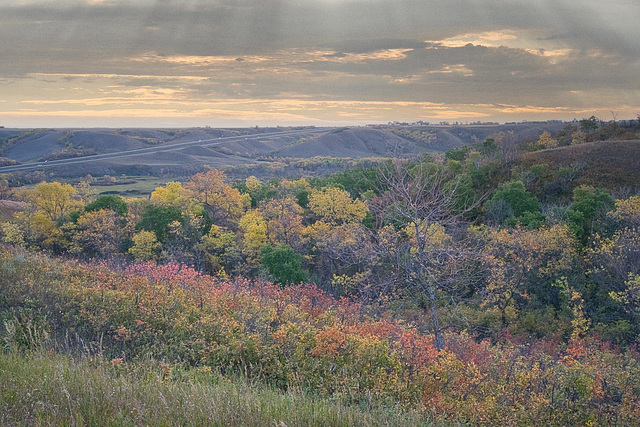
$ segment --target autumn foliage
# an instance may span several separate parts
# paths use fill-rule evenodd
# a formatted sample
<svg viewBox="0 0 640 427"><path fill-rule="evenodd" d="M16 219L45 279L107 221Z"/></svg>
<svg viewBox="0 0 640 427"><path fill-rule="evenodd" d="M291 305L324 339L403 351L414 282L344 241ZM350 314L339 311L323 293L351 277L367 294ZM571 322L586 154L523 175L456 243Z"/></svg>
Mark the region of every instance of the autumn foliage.
<svg viewBox="0 0 640 427"><path fill-rule="evenodd" d="M518 343L505 334L498 342L479 341L464 333L448 334L444 351L436 351L432 336L387 314L373 317L364 306L348 298L336 299L312 285L281 287L267 282L242 279L225 280L200 274L189 267L176 264L158 265L147 263L122 267L66 261L4 249L1 255L0 308L12 333L4 339L8 346L23 348L33 342L23 338L26 325L38 324L59 342L91 349L109 359L133 361L151 357L171 365L210 366L268 383L285 390L309 392L357 404L388 405L429 412L433 419L464 421L481 424L630 424L640 419L640 354L633 348L619 352L595 340L572 340L566 345L545 339Z"/></svg>
<svg viewBox="0 0 640 427"><path fill-rule="evenodd" d="M638 419L639 372L637 346L640 330L640 200L631 188L605 189L580 184L581 165L528 164L518 159L520 149L548 151L558 136L543 135L537 145L516 144L515 134L505 133L478 144L447 152L444 161L428 158L387 161L377 167L314 178L260 180L252 176L235 183L215 168L155 189L148 199L126 199L112 195L92 196L90 184L41 183L32 188L16 188L9 193L24 208L0 225L0 241L3 245L0 269L0 313L6 332L0 333L7 348L21 351L50 336L53 347L96 354L119 362L162 361L168 368L204 368L237 375L292 393L307 393L361 408L386 408L428 414L429 419L477 424L628 424Z"/></svg>

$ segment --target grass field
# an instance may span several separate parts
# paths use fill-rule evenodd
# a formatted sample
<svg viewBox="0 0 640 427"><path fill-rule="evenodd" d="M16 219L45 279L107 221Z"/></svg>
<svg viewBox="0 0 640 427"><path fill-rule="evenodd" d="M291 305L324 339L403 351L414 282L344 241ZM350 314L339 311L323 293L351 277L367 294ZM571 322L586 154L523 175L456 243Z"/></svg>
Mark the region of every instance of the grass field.
<svg viewBox="0 0 640 427"><path fill-rule="evenodd" d="M92 188L96 190L100 194L118 194L125 197L147 196L158 187L163 185L172 180L173 179L148 176L134 176L126 178L126 183L120 184L116 183L113 185L93 185Z"/></svg>
<svg viewBox="0 0 640 427"><path fill-rule="evenodd" d="M350 407L297 393L285 393L260 385L253 384L241 378L231 379L205 369L170 369L158 362L133 365L123 364L120 360L104 361L99 358L72 359L68 357L38 352L30 355L0 353L0 426L60 426L83 425L123 426L144 425L164 426L185 425L232 426L392 426L429 425L423 416L391 410L381 411Z"/></svg>

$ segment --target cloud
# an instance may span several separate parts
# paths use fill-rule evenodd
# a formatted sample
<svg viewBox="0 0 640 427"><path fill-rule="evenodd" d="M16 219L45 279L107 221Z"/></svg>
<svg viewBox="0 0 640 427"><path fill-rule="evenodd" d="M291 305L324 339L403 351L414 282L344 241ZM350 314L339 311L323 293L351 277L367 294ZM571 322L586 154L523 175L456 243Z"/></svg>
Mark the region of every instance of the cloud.
<svg viewBox="0 0 640 427"><path fill-rule="evenodd" d="M560 113L575 113L577 110L564 107L545 107L526 105L499 105L494 109L502 113L513 114L545 114L552 115Z"/></svg>
<svg viewBox="0 0 640 427"><path fill-rule="evenodd" d="M3 83L3 101L0 113L6 114L37 105L34 114L95 108L96 115L118 106L135 111L162 107L168 115L174 102L185 121L193 111L220 110L237 111L227 102L253 105L250 110L278 118L275 112L319 120L382 119L384 114L411 117L482 118L566 117L590 109L620 109L620 117L640 112L637 76L640 69L640 28L636 23L640 5L634 0L624 0L605 6L594 0L586 0L578 6L568 0L549 2L524 2L513 0L452 0L446 3L433 0L371 1L228 0L175 2L151 0L4 0L0 6L0 79Z"/></svg>
<svg viewBox="0 0 640 427"><path fill-rule="evenodd" d="M461 47L470 44L475 45L492 46L496 47L500 46L507 45L506 41L511 41L518 40L519 37L512 31L506 30L500 31L487 31L479 33L471 33L463 34L436 41L428 41L424 42L439 45L446 47Z"/></svg>
<svg viewBox="0 0 640 427"><path fill-rule="evenodd" d="M343 58L347 56L344 52L334 52L336 53L322 55L324 56L322 57L329 58Z"/></svg>

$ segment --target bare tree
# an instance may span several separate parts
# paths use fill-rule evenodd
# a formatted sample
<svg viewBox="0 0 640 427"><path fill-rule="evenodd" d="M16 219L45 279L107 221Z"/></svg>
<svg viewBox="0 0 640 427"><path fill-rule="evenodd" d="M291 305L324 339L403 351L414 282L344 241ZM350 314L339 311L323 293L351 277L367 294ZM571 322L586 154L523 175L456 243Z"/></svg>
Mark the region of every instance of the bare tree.
<svg viewBox="0 0 640 427"><path fill-rule="evenodd" d="M613 110L610 110L610 112L612 116L613 122L614 124L618 122L617 121L618 112Z"/></svg>
<svg viewBox="0 0 640 427"><path fill-rule="evenodd" d="M438 314L438 299L443 296L455 304L454 296L468 286L477 270L479 251L467 237L463 215L478 205L479 200L470 200L468 194L464 192L460 181L433 163L400 161L396 159L390 166L380 169L379 180L381 197L371 203L372 211L376 213L379 222L378 247L387 257L394 268L391 275L398 285L426 296L433 323L436 345L439 351L445 346Z"/></svg>

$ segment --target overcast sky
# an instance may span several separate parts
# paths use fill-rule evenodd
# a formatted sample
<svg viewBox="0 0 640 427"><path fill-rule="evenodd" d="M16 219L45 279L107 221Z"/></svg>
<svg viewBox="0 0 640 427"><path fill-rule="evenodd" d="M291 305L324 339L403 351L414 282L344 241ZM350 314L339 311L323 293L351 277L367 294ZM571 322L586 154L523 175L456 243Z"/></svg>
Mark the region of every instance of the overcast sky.
<svg viewBox="0 0 640 427"><path fill-rule="evenodd" d="M0 9L0 124L9 127L237 126L350 124L383 123L390 121L509 121L583 118L595 115L603 119L635 118L640 112L640 0L325 0L1 0Z"/></svg>

